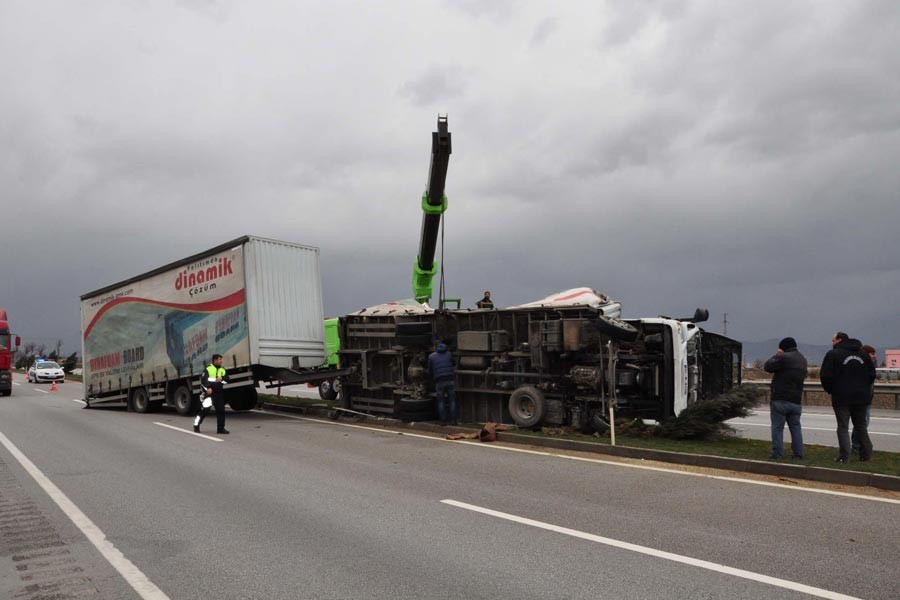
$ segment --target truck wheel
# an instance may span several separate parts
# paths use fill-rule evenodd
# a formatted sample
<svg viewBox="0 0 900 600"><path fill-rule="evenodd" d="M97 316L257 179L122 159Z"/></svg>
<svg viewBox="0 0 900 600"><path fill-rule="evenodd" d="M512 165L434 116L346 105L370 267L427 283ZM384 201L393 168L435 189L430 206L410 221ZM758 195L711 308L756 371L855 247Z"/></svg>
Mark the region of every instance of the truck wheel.
<svg viewBox="0 0 900 600"><path fill-rule="evenodd" d="M547 405L543 392L534 386L526 385L516 389L510 396L508 408L512 418L516 425L523 428L530 428L536 426L546 417Z"/></svg>
<svg viewBox="0 0 900 600"><path fill-rule="evenodd" d="M340 407L349 410L352 408L352 399L350 389L347 387L342 385L339 391L339 396L338 403Z"/></svg>
<svg viewBox="0 0 900 600"><path fill-rule="evenodd" d="M599 316L596 322L597 329L602 333L615 340L630 342L636 340L639 332L635 327L622 320L610 317L603 316Z"/></svg>
<svg viewBox="0 0 900 600"><path fill-rule="evenodd" d="M236 411L248 411L256 408L258 400L258 393L255 387L247 387L240 394L230 397L228 403L231 408Z"/></svg>
<svg viewBox="0 0 900 600"><path fill-rule="evenodd" d="M595 432L603 434L609 431L610 429L609 425L602 412L598 410L591 413L587 425L587 433L591 433Z"/></svg>
<svg viewBox="0 0 900 600"><path fill-rule="evenodd" d="M139 413L146 413L150 411L151 403L150 404L149 394L145 387L140 387L133 390L131 400L131 406L133 411Z"/></svg>
<svg viewBox="0 0 900 600"><path fill-rule="evenodd" d="M186 416L192 414L195 409L195 402L190 387L182 383L181 385L177 386L172 394L172 402L178 414Z"/></svg>
<svg viewBox="0 0 900 600"><path fill-rule="evenodd" d="M436 407L435 403L431 398L417 399L404 398L399 401L399 417L404 421L430 421L435 419L436 413Z"/></svg>
<svg viewBox="0 0 900 600"><path fill-rule="evenodd" d="M318 385L320 398L327 401L333 401L337 396L337 392L334 388L334 381L336 380L330 379L320 381L319 386Z"/></svg>

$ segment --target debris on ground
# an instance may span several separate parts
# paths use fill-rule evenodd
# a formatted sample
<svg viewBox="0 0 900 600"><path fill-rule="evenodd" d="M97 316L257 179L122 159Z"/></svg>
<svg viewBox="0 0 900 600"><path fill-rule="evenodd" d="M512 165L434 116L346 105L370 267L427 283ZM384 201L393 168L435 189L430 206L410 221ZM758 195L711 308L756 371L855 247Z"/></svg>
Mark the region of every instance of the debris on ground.
<svg viewBox="0 0 900 600"><path fill-rule="evenodd" d="M497 432L513 430L517 428L515 425L499 424L490 422L484 424L480 431L468 433L456 433L448 434L445 439L451 440L472 439L478 439L483 442L492 442L497 440Z"/></svg>

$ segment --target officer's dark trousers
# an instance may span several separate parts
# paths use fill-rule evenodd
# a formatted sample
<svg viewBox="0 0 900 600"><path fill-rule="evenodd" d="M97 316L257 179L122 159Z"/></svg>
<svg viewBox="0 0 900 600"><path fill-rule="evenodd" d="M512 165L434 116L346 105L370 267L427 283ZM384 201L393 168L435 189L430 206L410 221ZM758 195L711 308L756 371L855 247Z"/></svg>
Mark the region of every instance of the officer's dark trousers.
<svg viewBox="0 0 900 600"><path fill-rule="evenodd" d="M216 412L217 420L217 431L222 431L225 427L225 403L223 395L214 394L211 399ZM198 425L202 423L209 412L209 408L201 408L199 421Z"/></svg>
<svg viewBox="0 0 900 600"><path fill-rule="evenodd" d="M224 395L220 394L213 394L212 401L216 412L217 422L217 431L225 430L225 406Z"/></svg>

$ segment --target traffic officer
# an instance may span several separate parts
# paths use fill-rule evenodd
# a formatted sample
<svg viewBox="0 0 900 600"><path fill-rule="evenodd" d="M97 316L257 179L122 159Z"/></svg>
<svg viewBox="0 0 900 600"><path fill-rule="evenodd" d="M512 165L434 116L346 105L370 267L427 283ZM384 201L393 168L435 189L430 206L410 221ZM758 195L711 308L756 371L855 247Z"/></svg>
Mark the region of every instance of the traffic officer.
<svg viewBox="0 0 900 600"><path fill-rule="evenodd" d="M226 371L222 366L223 358L221 354L214 354L211 363L205 369L201 376L201 384L207 398L211 399L211 403L215 408L217 419L217 434L226 434L230 433L225 428L225 406L223 385L229 382ZM210 405L201 395L201 410L195 419L193 428L195 432L199 432L199 428L209 411Z"/></svg>

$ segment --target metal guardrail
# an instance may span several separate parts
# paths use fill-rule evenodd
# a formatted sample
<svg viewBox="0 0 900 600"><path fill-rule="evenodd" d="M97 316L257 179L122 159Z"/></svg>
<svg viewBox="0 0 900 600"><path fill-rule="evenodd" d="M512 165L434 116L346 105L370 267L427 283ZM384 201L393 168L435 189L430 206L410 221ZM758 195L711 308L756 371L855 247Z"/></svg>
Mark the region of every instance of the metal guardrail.
<svg viewBox="0 0 900 600"><path fill-rule="evenodd" d="M893 395L894 399L894 410L900 410L900 383L878 383L876 382L874 386L876 395ZM824 392L824 388L820 382L804 382L803 404L807 404L807 394L811 392ZM767 401L770 389L771 381L745 380L743 383L765 392Z"/></svg>

